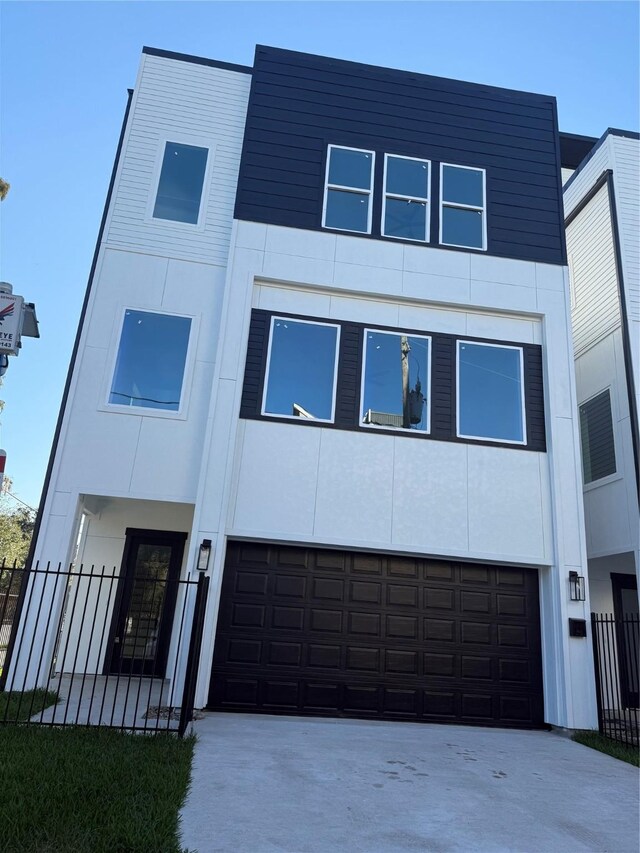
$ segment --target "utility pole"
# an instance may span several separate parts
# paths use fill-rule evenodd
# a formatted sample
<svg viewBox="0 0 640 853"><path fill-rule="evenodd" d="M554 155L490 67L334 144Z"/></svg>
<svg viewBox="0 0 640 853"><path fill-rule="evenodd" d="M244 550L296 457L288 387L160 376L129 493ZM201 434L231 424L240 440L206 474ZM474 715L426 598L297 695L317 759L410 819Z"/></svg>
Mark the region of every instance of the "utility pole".
<svg viewBox="0 0 640 853"><path fill-rule="evenodd" d="M409 400L409 370L408 355L411 350L407 336L401 336L401 356L402 378L402 400L403 428L408 429L411 427Z"/></svg>

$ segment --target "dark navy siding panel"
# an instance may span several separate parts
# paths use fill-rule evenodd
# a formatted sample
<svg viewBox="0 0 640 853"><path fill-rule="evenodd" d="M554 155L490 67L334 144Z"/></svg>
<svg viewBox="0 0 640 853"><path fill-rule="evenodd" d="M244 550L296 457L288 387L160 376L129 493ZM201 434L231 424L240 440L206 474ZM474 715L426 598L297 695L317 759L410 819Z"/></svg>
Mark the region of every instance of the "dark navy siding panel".
<svg viewBox="0 0 640 853"><path fill-rule="evenodd" d="M434 164L432 189L435 199L438 165L441 161L487 169L488 254L552 263L564 263L565 256L555 100L551 97L382 68L259 46L256 53L236 202L235 218L309 229L320 229L327 144L333 143L376 151L377 172L381 173L384 152L430 159ZM375 186L373 237L380 240L381 180Z"/></svg>

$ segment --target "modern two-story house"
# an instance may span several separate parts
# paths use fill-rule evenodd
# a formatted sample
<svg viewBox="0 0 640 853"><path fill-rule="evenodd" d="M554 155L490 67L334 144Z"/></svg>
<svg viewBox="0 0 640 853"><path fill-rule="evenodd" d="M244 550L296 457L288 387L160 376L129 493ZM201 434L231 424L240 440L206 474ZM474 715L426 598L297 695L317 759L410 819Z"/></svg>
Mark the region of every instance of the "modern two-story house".
<svg viewBox="0 0 640 853"><path fill-rule="evenodd" d="M196 694L197 706L225 710L527 726L595 727L592 655L586 622L590 601L571 601L569 574L586 574L580 454L555 98L258 46L250 68L146 48L126 115L48 474L34 558L116 568L129 592L152 562L158 578L195 574L202 542L210 544L210 592ZM105 675L124 655L145 655L131 591L119 600L122 635L117 654L106 642L92 665ZM161 596L152 605L160 611L173 605Z"/></svg>

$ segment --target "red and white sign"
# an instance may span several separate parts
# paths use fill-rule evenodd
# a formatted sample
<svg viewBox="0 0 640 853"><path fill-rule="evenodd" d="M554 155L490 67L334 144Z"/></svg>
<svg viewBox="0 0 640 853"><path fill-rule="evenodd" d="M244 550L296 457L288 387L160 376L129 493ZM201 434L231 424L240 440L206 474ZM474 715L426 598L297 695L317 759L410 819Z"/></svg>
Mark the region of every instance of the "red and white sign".
<svg viewBox="0 0 640 853"><path fill-rule="evenodd" d="M7 293L0 292L0 353L13 354L18 352L23 319L23 298Z"/></svg>

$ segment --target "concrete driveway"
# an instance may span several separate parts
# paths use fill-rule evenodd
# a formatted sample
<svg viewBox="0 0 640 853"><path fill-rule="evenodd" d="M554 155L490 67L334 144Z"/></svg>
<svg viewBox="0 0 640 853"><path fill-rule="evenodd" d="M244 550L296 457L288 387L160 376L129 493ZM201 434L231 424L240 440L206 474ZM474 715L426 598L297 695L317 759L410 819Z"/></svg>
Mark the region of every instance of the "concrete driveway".
<svg viewBox="0 0 640 853"><path fill-rule="evenodd" d="M379 722L221 714L210 714L195 726L198 735L190 794L182 813L182 843L189 851L205 853L394 853L402 851L516 851L520 853L572 853L579 851L639 851L639 775L637 769L553 733Z"/></svg>

